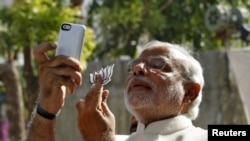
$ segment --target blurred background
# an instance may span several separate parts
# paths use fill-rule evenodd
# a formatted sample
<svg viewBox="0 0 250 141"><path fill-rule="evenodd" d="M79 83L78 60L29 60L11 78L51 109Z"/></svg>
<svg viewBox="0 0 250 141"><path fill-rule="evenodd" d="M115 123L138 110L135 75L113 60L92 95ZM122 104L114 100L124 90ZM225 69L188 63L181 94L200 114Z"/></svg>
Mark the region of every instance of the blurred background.
<svg viewBox="0 0 250 141"><path fill-rule="evenodd" d="M205 85L200 114L194 124L206 128L208 124L250 124L250 114L249 86L250 78L250 53L248 45L250 39L249 12L250 4L249 0L166 0L153 0L149 1L143 0L65 0L0 0L0 141L23 141L26 134L27 124L30 119L39 92L38 79L38 68L31 51L39 44L45 42L57 43L59 28L62 22L82 23L87 26L81 58L81 62L85 68L83 72L84 80L83 85L79 87L73 96L67 95L65 107L58 118L57 127L57 140L78 141L82 140L76 125L76 101L84 96L89 89L89 73L96 71L110 64L115 64L111 83L105 86L110 91L109 106L116 116L117 128L117 134L128 134L131 115L126 111L123 101L123 84L127 74L125 70L127 61L137 56L143 44L151 40L158 40L181 44L193 51L194 55L201 63L204 69ZM49 52L52 57L55 52Z"/></svg>

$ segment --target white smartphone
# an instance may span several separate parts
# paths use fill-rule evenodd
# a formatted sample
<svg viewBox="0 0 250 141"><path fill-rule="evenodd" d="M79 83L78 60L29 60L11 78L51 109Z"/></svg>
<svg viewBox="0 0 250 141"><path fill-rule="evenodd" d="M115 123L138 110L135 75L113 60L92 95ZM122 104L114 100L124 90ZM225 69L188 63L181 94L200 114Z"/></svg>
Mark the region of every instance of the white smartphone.
<svg viewBox="0 0 250 141"><path fill-rule="evenodd" d="M62 23L60 27L58 43L58 46L56 50L56 55L64 55L76 58L76 59L80 60L81 53L85 35L86 28L85 25L72 23Z"/></svg>

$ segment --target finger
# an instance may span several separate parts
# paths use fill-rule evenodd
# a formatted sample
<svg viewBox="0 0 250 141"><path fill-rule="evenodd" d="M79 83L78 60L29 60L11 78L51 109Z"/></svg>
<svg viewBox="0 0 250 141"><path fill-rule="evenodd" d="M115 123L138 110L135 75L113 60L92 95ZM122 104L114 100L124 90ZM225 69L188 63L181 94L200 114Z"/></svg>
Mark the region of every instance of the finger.
<svg viewBox="0 0 250 141"><path fill-rule="evenodd" d="M102 97L102 101L105 103L107 103L107 100L109 95L109 91L108 90L104 90L103 93Z"/></svg>
<svg viewBox="0 0 250 141"><path fill-rule="evenodd" d="M51 77L46 78L49 80L46 80L50 83L46 85L52 85L57 88L61 88L61 86L66 86L66 87L71 89L71 90L75 88L75 84L72 80L71 78L67 77L63 77L55 75L47 75ZM54 81L55 80L57 81Z"/></svg>
<svg viewBox="0 0 250 141"><path fill-rule="evenodd" d="M53 69L53 72L60 76L62 76L68 78L73 82L74 82L74 84L78 85L78 86L82 84L82 74L79 72L74 70L74 69L67 67L60 67L56 69Z"/></svg>
<svg viewBox="0 0 250 141"><path fill-rule="evenodd" d="M38 64L41 64L46 61L50 59L49 58L46 53L46 52L50 50L54 50L56 47L56 45L51 43L42 43L33 50L33 53Z"/></svg>
<svg viewBox="0 0 250 141"><path fill-rule="evenodd" d="M76 59L75 58L62 55L59 55L52 60L54 61L50 61L52 62L48 64L49 67L53 67L64 66L72 67L74 69L78 71L82 71L83 70L83 66L81 65L80 61L79 61Z"/></svg>
<svg viewBox="0 0 250 141"><path fill-rule="evenodd" d="M68 87L67 89L69 94L72 95L73 95L75 91L75 87Z"/></svg>
<svg viewBox="0 0 250 141"><path fill-rule="evenodd" d="M72 95L75 91L76 86L75 85L75 84L72 80L71 78L67 77L60 77L59 80L58 84L56 85L61 86L66 86L67 88L68 93Z"/></svg>
<svg viewBox="0 0 250 141"><path fill-rule="evenodd" d="M96 79L95 83L88 93L86 94L85 99L85 100L88 106L89 105L91 107L96 108L101 105L102 99L102 95L103 89L102 80L100 74L96 74Z"/></svg>
<svg viewBox="0 0 250 141"><path fill-rule="evenodd" d="M41 67L41 75L39 77L39 81L40 83L48 86L49 87L54 87L61 88L61 86L66 86L71 94L73 93L76 86L76 83L79 84L81 83L81 73L78 72L74 73L72 71L68 73L67 72L69 71L65 71L65 67L64 69L52 68L43 68ZM46 80L46 83L42 83L45 82ZM44 65L40 65L42 66ZM45 70L42 70L43 69Z"/></svg>
<svg viewBox="0 0 250 141"><path fill-rule="evenodd" d="M103 82L101 75L99 73L96 75L96 79L94 87L93 86L94 91L100 91L101 90L102 92L103 88L102 82ZM101 97L101 94L100 95Z"/></svg>
<svg viewBox="0 0 250 141"><path fill-rule="evenodd" d="M84 102L86 102L82 99L79 99L79 100L76 105L77 111L78 111L78 115L80 115L82 112L84 108Z"/></svg>
<svg viewBox="0 0 250 141"><path fill-rule="evenodd" d="M100 75L101 74L97 74L96 79L96 81L91 94L92 94L93 104L94 108L95 107L101 106L100 105L102 101L102 97L103 89L102 81L103 81Z"/></svg>
<svg viewBox="0 0 250 141"><path fill-rule="evenodd" d="M109 92L110 91L107 90L103 91L103 98L102 107L103 111L105 114L106 115L110 116L112 113L107 104L108 94L109 96Z"/></svg>
<svg viewBox="0 0 250 141"><path fill-rule="evenodd" d="M46 78L48 78L47 74L48 75L57 75L59 77L65 77L72 78L72 81L73 79L76 85L81 85L82 81L82 75L80 71L74 70L76 69L69 67L71 66L64 66L60 65L62 66L51 67L51 63L50 62L52 61L48 61L44 63L39 66L39 71L41 75L40 74L41 78L41 79ZM53 81L57 81L56 79Z"/></svg>
<svg viewBox="0 0 250 141"><path fill-rule="evenodd" d="M73 59L74 61L73 61L70 59L66 59L65 56L63 57L55 58L45 62L39 66L39 72L44 74L41 76L45 77L43 76L50 73L53 73L59 76L64 76L72 78L74 81L76 85L81 85L82 81L82 75L81 73L82 67L78 61ZM63 65L63 63L64 62L67 62L68 65ZM75 60L77 62L74 62ZM62 62L60 61L64 61Z"/></svg>

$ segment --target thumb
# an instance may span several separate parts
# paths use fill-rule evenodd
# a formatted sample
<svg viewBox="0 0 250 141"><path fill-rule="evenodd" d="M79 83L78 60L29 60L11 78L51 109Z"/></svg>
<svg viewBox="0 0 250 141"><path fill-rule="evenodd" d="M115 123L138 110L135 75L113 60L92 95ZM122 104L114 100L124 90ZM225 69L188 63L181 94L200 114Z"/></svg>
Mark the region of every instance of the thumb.
<svg viewBox="0 0 250 141"><path fill-rule="evenodd" d="M108 116L113 116L113 114L109 108L107 104L107 100L109 95L109 91L108 90L104 90L103 92L102 101L103 99L102 104L103 113Z"/></svg>
<svg viewBox="0 0 250 141"><path fill-rule="evenodd" d="M109 90L104 90L102 96L102 102L107 103L108 95L109 97Z"/></svg>
<svg viewBox="0 0 250 141"><path fill-rule="evenodd" d="M46 53L47 51L51 50L55 50L57 46L55 44L49 43L43 43L41 44L33 50L33 53L38 64L41 64L46 61L50 59L49 58Z"/></svg>

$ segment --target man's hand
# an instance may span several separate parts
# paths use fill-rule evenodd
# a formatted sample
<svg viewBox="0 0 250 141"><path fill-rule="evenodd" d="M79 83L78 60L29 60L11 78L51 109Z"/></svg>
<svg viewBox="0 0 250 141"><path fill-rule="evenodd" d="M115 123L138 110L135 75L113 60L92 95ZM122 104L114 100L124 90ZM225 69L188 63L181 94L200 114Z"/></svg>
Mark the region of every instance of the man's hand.
<svg viewBox="0 0 250 141"><path fill-rule="evenodd" d="M66 93L65 88L68 88L69 93L73 94L74 90L77 85L81 85L82 81L81 73L82 67L79 61L71 57L63 56L63 55L50 58L48 57L47 52L50 50L55 50L57 45L48 43L43 43L34 49L34 55L37 62L39 66L39 77L40 95L39 104L40 112L46 112L50 114L54 114L58 113L63 106ZM55 141L55 130L56 120L52 120L47 118L43 116L38 116L41 114L37 114L32 117L28 126L28 130L27 141Z"/></svg>
<svg viewBox="0 0 250 141"><path fill-rule="evenodd" d="M97 78L95 85L93 86L87 94L84 100L80 99L77 104L78 114L78 127L81 133L86 141L111 141L115 140L115 118L113 114L107 105L107 100L109 92L108 90L103 90L102 80L101 79L100 75L98 75Z"/></svg>
<svg viewBox="0 0 250 141"><path fill-rule="evenodd" d="M79 61L71 57L60 55L53 58L49 58L46 53L47 51L51 50L55 50L56 46L56 45L48 43L44 43L35 48L34 53L35 58L39 66L39 74L40 96L40 106L45 110L50 113L56 113L63 107L64 103L65 93L66 95L65 87L67 88L70 94L74 94L75 87L81 85L82 78L81 76L82 66L81 66Z"/></svg>

